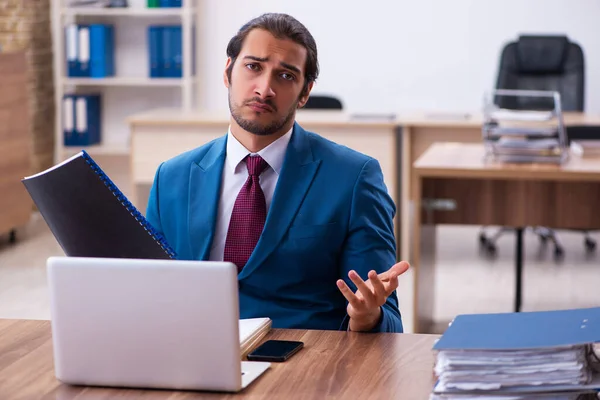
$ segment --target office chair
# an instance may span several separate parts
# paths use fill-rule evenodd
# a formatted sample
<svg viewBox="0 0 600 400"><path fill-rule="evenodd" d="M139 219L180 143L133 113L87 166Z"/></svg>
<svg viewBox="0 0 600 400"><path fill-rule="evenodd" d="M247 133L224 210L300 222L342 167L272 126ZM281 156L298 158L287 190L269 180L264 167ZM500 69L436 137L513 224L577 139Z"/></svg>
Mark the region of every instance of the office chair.
<svg viewBox="0 0 600 400"><path fill-rule="evenodd" d="M555 91L560 93L562 111L584 111L584 88L585 74L583 50L577 43L571 42L567 36L561 35L554 36L548 35L520 35L518 40L508 43L502 50L496 84L496 89L534 90ZM552 98L540 97L497 96L496 103L501 108L517 110L553 110ZM564 249L553 230L542 227L534 227L533 229L543 243L549 240L553 241L555 258L560 259L564 254ZM496 254L496 242L505 233L513 230L509 228L502 228L489 238L486 234L483 226L479 236L480 242L490 254ZM595 244L586 231L585 249L589 251L595 249ZM569 137L569 129L566 136Z"/></svg>
<svg viewBox="0 0 600 400"><path fill-rule="evenodd" d="M342 101L337 98L332 96L320 95L310 95L308 100L306 104L304 105L303 109L320 109L339 110L343 109Z"/></svg>

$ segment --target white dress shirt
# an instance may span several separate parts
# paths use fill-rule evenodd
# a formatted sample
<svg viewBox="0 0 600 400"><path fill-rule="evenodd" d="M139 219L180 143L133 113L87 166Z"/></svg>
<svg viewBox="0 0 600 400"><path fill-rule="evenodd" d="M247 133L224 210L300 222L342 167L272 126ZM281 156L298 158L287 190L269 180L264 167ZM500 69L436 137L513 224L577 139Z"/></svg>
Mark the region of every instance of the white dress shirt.
<svg viewBox="0 0 600 400"><path fill-rule="evenodd" d="M217 220L210 255L210 261L222 261L227 233L235 201L248 177L247 165L243 160L248 154L261 156L269 165L260 176L259 181L266 200L266 210L268 214L275 189L282 167L285 155L292 133L293 127L284 135L268 146L257 153L252 153L243 146L234 136L229 128L227 140L225 164L223 170Z"/></svg>

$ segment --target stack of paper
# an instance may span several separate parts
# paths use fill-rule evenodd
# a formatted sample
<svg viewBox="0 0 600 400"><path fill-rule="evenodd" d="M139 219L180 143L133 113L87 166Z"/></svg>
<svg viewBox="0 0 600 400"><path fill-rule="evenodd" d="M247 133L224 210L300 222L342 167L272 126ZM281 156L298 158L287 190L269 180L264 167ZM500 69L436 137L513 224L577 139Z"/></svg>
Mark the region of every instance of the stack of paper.
<svg viewBox="0 0 600 400"><path fill-rule="evenodd" d="M554 138L527 140L514 139L507 137L503 137L499 140L491 145L496 148L497 157L502 161L507 162L520 162L524 163L541 162L556 163L560 161L561 157L561 146L559 140Z"/></svg>
<svg viewBox="0 0 600 400"><path fill-rule="evenodd" d="M600 308L574 310L520 313L466 315L458 316L434 347L437 352L435 370L438 380L431 399L441 399L494 398L520 399L535 394L545 398L569 399L581 394L600 390L600 378L595 372L598 367L593 345L600 340Z"/></svg>
<svg viewBox="0 0 600 400"><path fill-rule="evenodd" d="M490 112L490 117L494 119L503 120L521 121L528 122L539 122L551 120L554 116L554 112L552 111L519 110L503 109L498 109Z"/></svg>
<svg viewBox="0 0 600 400"><path fill-rule="evenodd" d="M270 331L272 323L271 318L255 318L251 319L243 319L239 320L239 331L241 351L241 355L242 359L259 344L263 337Z"/></svg>
<svg viewBox="0 0 600 400"><path fill-rule="evenodd" d="M497 390L517 386L530 385L534 386L568 384L576 385L591 382L591 372L587 362L588 346L573 346L575 347L554 350L548 349L538 349L514 351L449 350L439 353L435 371L439 378L439 390L453 389L464 390Z"/></svg>

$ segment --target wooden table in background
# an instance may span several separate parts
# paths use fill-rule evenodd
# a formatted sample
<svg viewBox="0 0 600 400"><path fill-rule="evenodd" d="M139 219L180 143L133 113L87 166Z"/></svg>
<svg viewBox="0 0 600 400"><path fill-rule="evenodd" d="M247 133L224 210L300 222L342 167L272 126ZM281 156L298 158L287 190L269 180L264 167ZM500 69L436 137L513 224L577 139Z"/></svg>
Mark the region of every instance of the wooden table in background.
<svg viewBox="0 0 600 400"><path fill-rule="evenodd" d="M375 334L332 331L291 330L273 330L263 339L299 340L305 342L305 348L284 363L274 363L270 369L244 390L236 394L183 391L120 389L71 386L63 384L55 378L53 364L51 326L49 321L16 320L0 320L0 398L5 399L98 399L121 398L164 399L231 399L235 398L272 399L319 399L332 398L355 399L428 399L435 381L433 376L434 354L431 348L438 336L432 335L394 334L389 333Z"/></svg>
<svg viewBox="0 0 600 400"><path fill-rule="evenodd" d="M420 213L415 213L413 251L415 332L430 332L434 304L435 254L435 225L443 224L507 226L516 228L517 235L515 257L516 277L515 300L515 310L520 310L523 260L522 255L522 228L540 226L558 229L573 229L592 230L600 228L600 213L598 207L600 196L600 159L571 157L564 165L524 164L503 164L498 162L486 161L483 144L449 143L435 143L414 163L415 183L415 208ZM430 199L455 201L455 209L446 211L428 208Z"/></svg>

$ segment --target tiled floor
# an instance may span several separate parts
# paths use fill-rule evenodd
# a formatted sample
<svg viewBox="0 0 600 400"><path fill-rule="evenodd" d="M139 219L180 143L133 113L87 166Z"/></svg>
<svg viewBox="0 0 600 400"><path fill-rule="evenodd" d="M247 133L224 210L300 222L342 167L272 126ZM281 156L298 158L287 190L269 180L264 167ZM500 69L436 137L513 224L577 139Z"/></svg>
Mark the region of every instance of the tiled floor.
<svg viewBox="0 0 600 400"><path fill-rule="evenodd" d="M478 312L504 312L512 310L514 294L514 235L507 234L499 242L498 255L494 260L480 253L477 236L478 227L450 227L438 228L437 266L435 316L442 328L456 314ZM530 232L526 232L525 241L524 310L559 309L600 305L600 256L585 256L582 234L570 232L559 232L567 253L562 262L556 263L552 257L552 247L541 249L537 238ZM64 254L39 214L35 214L30 223L18 231L17 244L9 245L7 236L0 236L0 318L50 319L45 270L45 262L48 256ZM594 233L596 240L600 241L600 234Z"/></svg>

